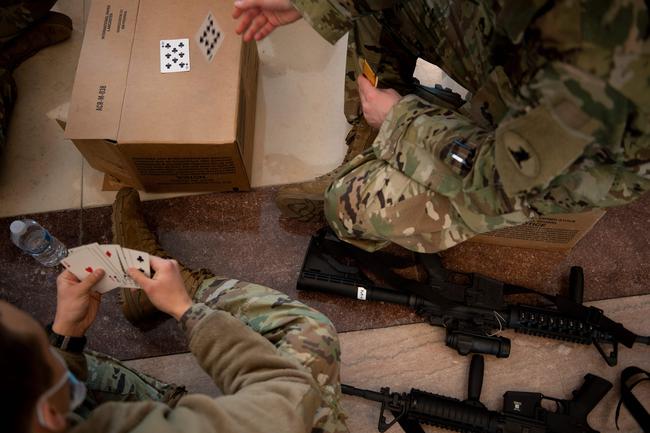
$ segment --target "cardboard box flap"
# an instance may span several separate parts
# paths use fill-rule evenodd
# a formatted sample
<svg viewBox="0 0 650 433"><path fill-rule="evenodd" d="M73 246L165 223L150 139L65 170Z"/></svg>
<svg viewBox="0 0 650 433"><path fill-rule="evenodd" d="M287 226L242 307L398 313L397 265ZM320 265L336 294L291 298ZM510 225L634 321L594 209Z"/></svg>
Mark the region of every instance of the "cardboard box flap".
<svg viewBox="0 0 650 433"><path fill-rule="evenodd" d="M72 94L65 136L71 139L104 139L117 140L123 103L125 94L132 45L138 14L139 0L112 0L107 2L105 8L91 8L85 31L84 39Z"/></svg>
<svg viewBox="0 0 650 433"><path fill-rule="evenodd" d="M566 250L572 248L602 217L606 212L601 209L594 209L586 212L571 214L555 214L538 217L520 225L506 228L478 235L469 240L475 242L504 246L546 250Z"/></svg>
<svg viewBox="0 0 650 433"><path fill-rule="evenodd" d="M138 15L138 30L135 35L124 104L118 137L119 143L232 143L236 137L239 89L233 83L239 83L241 47L242 41L234 32L235 21L230 17L231 9L211 0L194 0L183 3L183 13L179 15L178 3L152 0L141 0ZM160 73L160 40L188 38L190 49L190 72ZM224 38L212 61L207 61L194 38L211 11Z"/></svg>

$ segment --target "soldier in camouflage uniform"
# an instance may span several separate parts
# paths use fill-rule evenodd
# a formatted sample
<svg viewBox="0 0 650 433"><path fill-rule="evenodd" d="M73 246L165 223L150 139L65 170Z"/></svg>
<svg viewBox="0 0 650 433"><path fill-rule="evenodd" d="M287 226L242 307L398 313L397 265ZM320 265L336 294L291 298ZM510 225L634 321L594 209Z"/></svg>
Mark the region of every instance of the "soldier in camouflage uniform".
<svg viewBox="0 0 650 433"><path fill-rule="evenodd" d="M622 205L638 198L650 188L650 28L648 6L643 0L589 1L558 1L536 0L523 3L510 0L455 1L447 0L372 1L236 0L234 17L242 19L239 29L248 38L262 39L278 26L294 21L296 12L308 21L324 38L333 43L349 31L358 41L357 50L379 74L380 86L397 89L401 95L384 118L372 148L343 166L324 195L326 219L341 238L371 251L393 242L419 252L434 252L451 247L479 233L519 224L535 216ZM422 98L408 91L417 57L436 64L470 92L467 103L456 108L434 97ZM385 95L388 89L375 89L367 94L363 112L373 109L368 96Z"/></svg>
<svg viewBox="0 0 650 433"><path fill-rule="evenodd" d="M321 401L314 417L312 431L322 433L348 432L340 403L341 394L339 378L340 348L336 331L328 318L321 313L275 290L255 284L216 276L203 269L194 272L180 264L179 268L187 290L195 303L204 305L213 310L226 311L271 342L283 356L297 361L310 373L318 387ZM116 359L96 352L86 351L84 355L88 373L84 380L89 392L82 406L75 412L86 419L100 404L112 401L162 401L173 407L187 393L183 387L162 382L152 377L129 368ZM124 189L119 192L113 207L113 223L114 241L125 247L136 248L164 257L170 257L159 245L147 226L141 212L138 192L132 189ZM154 315L162 315L155 308L143 290L122 289L122 300L126 318L137 326L150 326Z"/></svg>
<svg viewBox="0 0 650 433"><path fill-rule="evenodd" d="M57 0L0 0L0 152L4 149L7 139L7 131L11 112L17 96L15 82L12 75L15 68L42 48L58 43L69 38L72 31L72 23L69 17L62 14L49 11Z"/></svg>
<svg viewBox="0 0 650 433"><path fill-rule="evenodd" d="M340 405L341 395L339 377L340 349L337 334L331 322L321 313L297 301L291 299L284 294L266 287L232 279L213 277L205 280L196 293L193 301L203 303L213 309L227 311L273 343L281 354L297 360L308 369L320 387L322 402L314 419L312 431L322 433L347 433L344 414ZM132 369L110 356L92 351L85 351L88 375L84 381L88 389L87 398L76 413L85 419L102 403L114 401L161 401L173 407L187 392L184 387L163 382L146 374Z"/></svg>

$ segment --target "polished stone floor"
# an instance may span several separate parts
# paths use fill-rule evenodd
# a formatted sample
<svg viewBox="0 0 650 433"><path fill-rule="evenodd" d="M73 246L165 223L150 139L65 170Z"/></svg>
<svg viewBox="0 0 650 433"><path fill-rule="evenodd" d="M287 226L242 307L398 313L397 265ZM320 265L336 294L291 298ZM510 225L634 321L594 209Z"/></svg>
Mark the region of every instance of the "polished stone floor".
<svg viewBox="0 0 650 433"><path fill-rule="evenodd" d="M590 426L601 433L613 433L617 431L613 421L619 397L619 376L622 369L631 365L650 367L650 346L642 346L631 349L621 348L618 366L608 368L593 346L585 346L517 334L507 331L501 335L511 338L513 343L510 357L506 359L486 358L481 400L490 410L500 410L502 406L502 394L507 391L539 392L551 398L572 399L571 392L582 384L583 376L588 373L597 375L611 382L614 386L587 418ZM342 354L341 378L343 383L376 391L387 385L394 392L407 392L412 388L460 399L466 399L469 358L460 356L444 346L444 331L425 324L413 324L365 331L347 332L340 335ZM199 392L217 396L219 392L189 354L128 361L128 365L159 376L167 381L185 384L190 392ZM631 323L630 330L648 333L650 322L647 312L650 307L650 295L595 302L591 304L608 312L613 319ZM380 404L345 395L343 405L347 412L350 433L372 433L377 431ZM619 418L620 433L637 433L641 430L624 407ZM642 402L650 399L650 383L635 389L635 394ZM442 432L446 430L427 427L426 432ZM388 431L395 433L403 431L398 425Z"/></svg>
<svg viewBox="0 0 650 433"><path fill-rule="evenodd" d="M329 316L340 331L368 329L412 323L423 320L411 310L397 305L367 302L296 291L296 281L310 237L321 224L301 224L281 219L273 200L276 188L268 187L249 192L208 194L149 201L142 203L145 217L165 249L173 256L192 268L206 267L216 274L258 283L283 291L321 310ZM584 238L569 253L512 248L470 243L463 244L442 253L443 262L453 270L478 272L497 279L550 293L564 292L570 267L579 264L585 271L585 300L595 300L650 293L646 277L650 272L650 234L648 230L650 194L628 206L610 210ZM110 329L99 326L91 330L91 347L123 359L162 355L186 350L183 338L170 320L158 328L146 331L135 330L121 317L116 290L106 295L100 318L100 323L111 323ZM0 293L47 324L54 310L54 286L57 270L39 267L32 258L21 254L7 237L0 236ZM96 242L111 243L111 207L106 207L52 212L26 216L34 217L70 247ZM13 218L0 218L0 226L8 227Z"/></svg>

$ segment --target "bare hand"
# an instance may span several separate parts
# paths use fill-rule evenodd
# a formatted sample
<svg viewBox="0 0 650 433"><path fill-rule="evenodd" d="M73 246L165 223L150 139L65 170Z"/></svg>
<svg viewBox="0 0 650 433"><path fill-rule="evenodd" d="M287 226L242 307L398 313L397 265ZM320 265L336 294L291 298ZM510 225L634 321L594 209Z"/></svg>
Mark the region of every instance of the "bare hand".
<svg viewBox="0 0 650 433"><path fill-rule="evenodd" d="M243 40L247 42L254 39L259 41L272 32L275 28L292 23L301 18L300 14L291 4L289 0L237 0L233 3L235 7L232 15L234 19L240 19L239 23L235 30L237 34L243 34Z"/></svg>
<svg viewBox="0 0 650 433"><path fill-rule="evenodd" d="M157 309L166 313L179 320L182 316L192 305L192 301L189 296L186 289L176 260L168 260L154 256L150 256L150 261L151 267L155 272L153 278L148 278L146 275L135 268L129 268L128 273L142 288L145 292L150 300Z"/></svg>
<svg viewBox="0 0 650 433"><path fill-rule="evenodd" d="M82 337L94 321L98 311L102 295L92 290L93 286L101 280L105 274L103 270L97 269L82 281L79 281L76 276L67 270L63 271L57 278L57 304L55 318L52 327L53 331L61 335L73 337Z"/></svg>
<svg viewBox="0 0 650 433"><path fill-rule="evenodd" d="M360 97L364 116L368 124L373 127L379 129L383 123L386 117L394 105L400 101L401 95L393 89L377 89L362 75L357 78Z"/></svg>

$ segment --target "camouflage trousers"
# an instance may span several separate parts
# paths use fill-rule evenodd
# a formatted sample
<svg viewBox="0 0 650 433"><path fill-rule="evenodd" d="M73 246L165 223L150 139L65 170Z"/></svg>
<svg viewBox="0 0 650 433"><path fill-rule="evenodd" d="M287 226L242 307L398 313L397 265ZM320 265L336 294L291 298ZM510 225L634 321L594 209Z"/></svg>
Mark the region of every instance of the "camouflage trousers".
<svg viewBox="0 0 650 433"><path fill-rule="evenodd" d="M442 196L437 196L430 190L376 156L372 149L367 149L363 154L346 163L325 193L325 218L340 238L369 251L377 250L393 242L412 250L423 252L432 252L448 248L476 234L454 212L449 200ZM402 95L412 93L418 80L413 77L417 58L375 14L367 14L355 21L348 37L345 83L344 110L347 120L353 125L351 133L360 131L374 138L377 134L364 122L356 79L361 73L359 62L361 58L368 62L379 77L380 87L396 89Z"/></svg>
<svg viewBox="0 0 650 433"><path fill-rule="evenodd" d="M297 360L310 371L320 388L323 402L314 419L313 431L325 433L347 432L344 415L339 403L341 399L340 382L340 347L335 328L326 316L300 302L290 299L287 295L264 286L227 278L215 277L203 282L196 294L194 300L205 304L212 308L226 311L272 342L281 354ZM116 359L93 352L87 352L88 370L88 397L78 414L84 417L97 405L107 401L122 401L153 400L165 402L173 406L186 392L182 386L165 383L128 367Z"/></svg>

